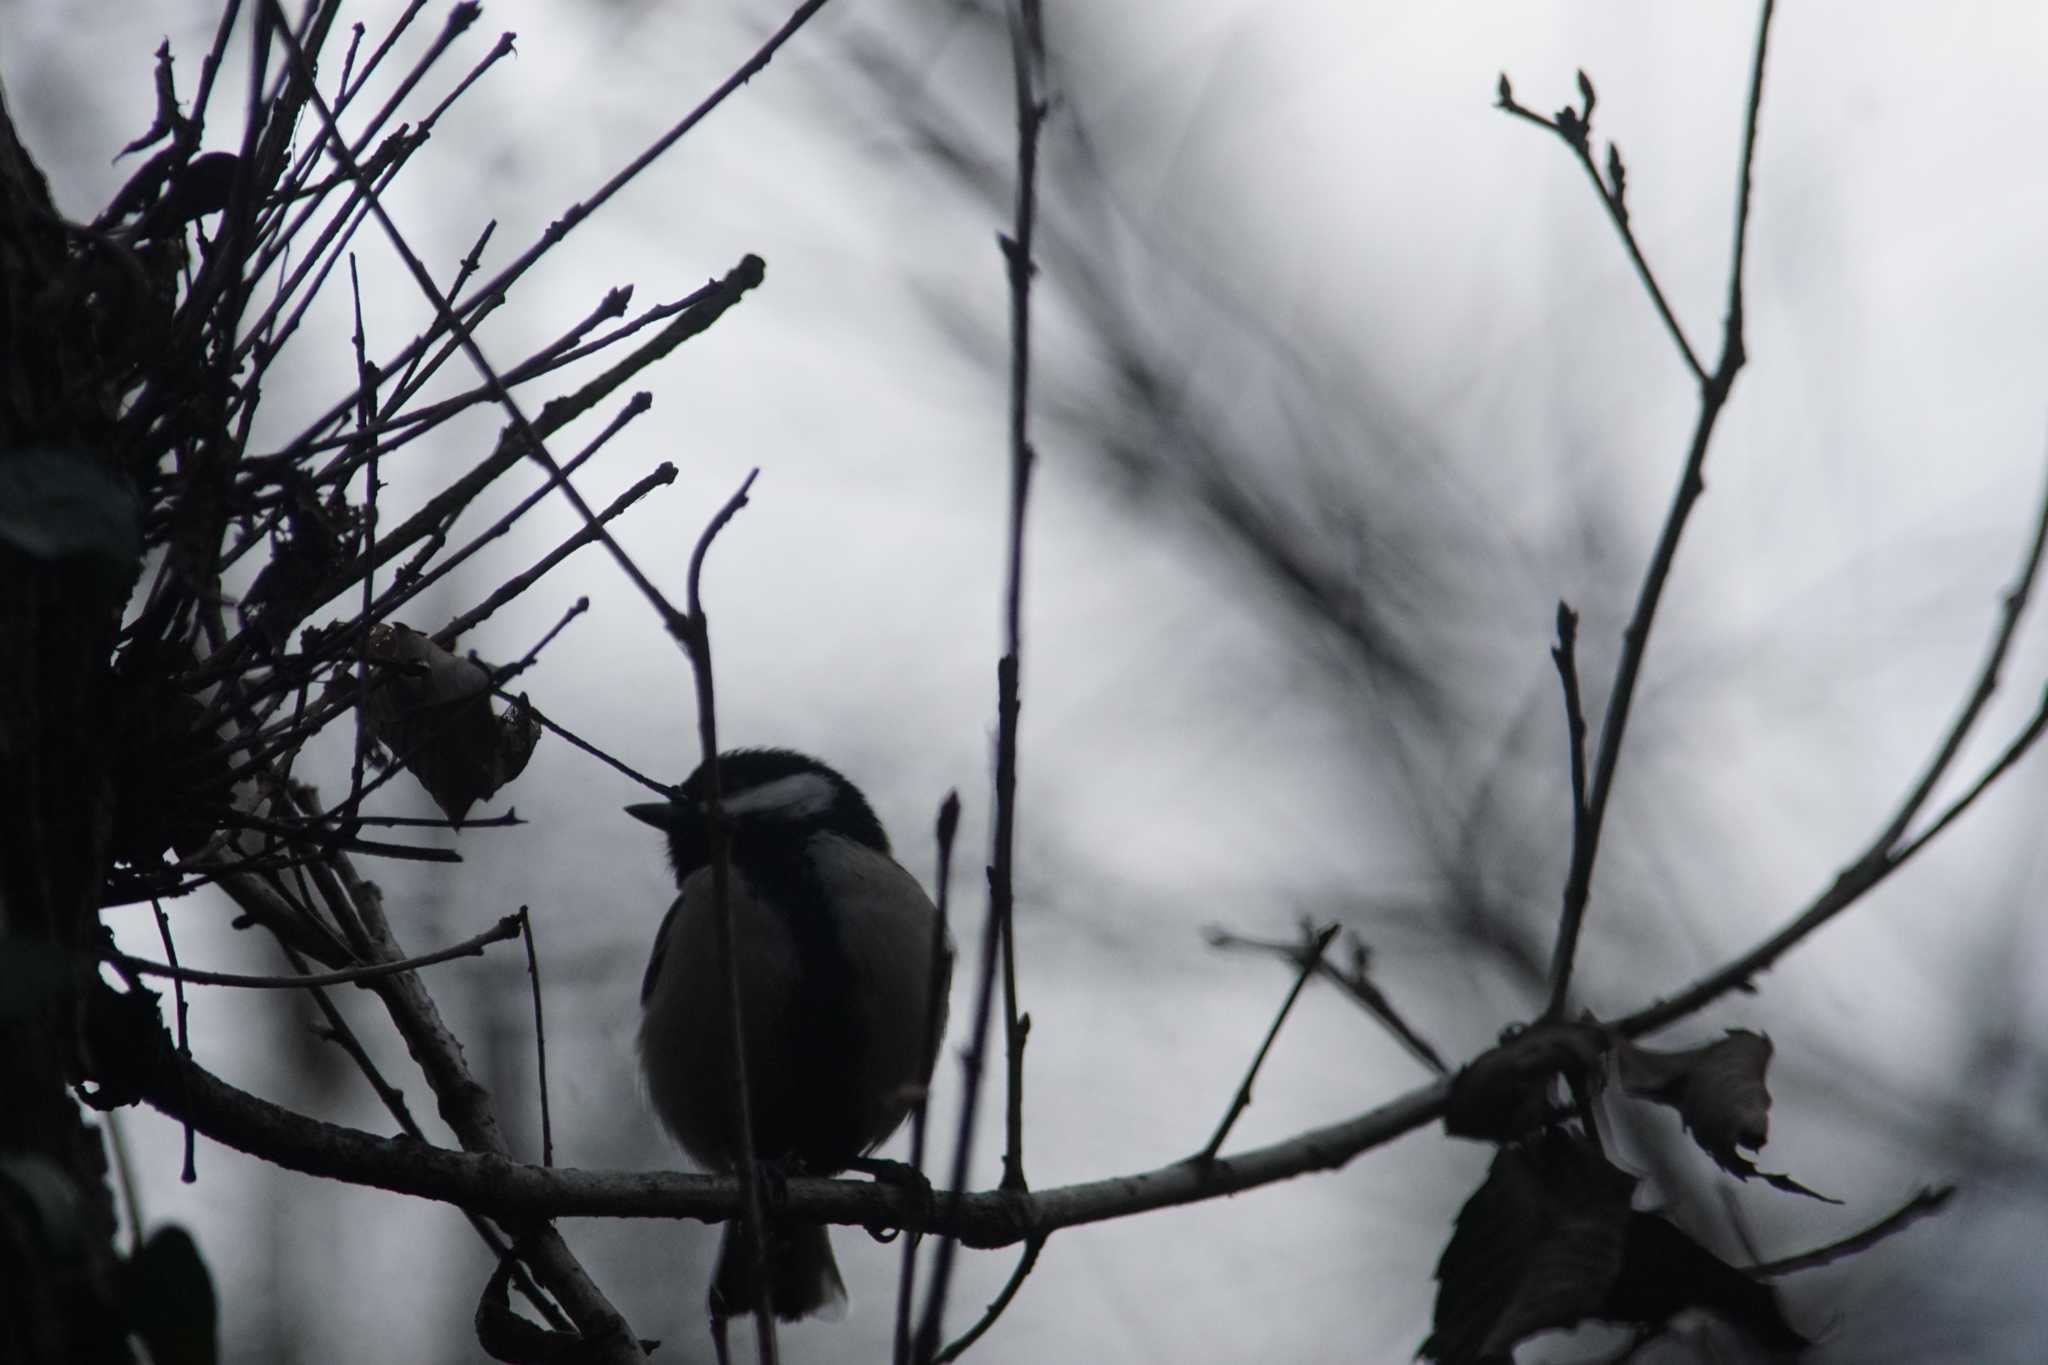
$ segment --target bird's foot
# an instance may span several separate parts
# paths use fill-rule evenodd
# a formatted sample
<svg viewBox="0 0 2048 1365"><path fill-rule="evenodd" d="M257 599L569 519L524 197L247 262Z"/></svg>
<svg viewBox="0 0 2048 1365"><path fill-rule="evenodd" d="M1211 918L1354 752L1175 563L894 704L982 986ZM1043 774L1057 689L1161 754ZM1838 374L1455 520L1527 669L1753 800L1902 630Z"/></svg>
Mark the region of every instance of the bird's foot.
<svg viewBox="0 0 2048 1365"><path fill-rule="evenodd" d="M923 1225L929 1222L935 1209L935 1192L930 1180L920 1169L907 1163L882 1158L860 1157L849 1163L847 1169L868 1175L878 1183L904 1191L910 1207L910 1219L913 1230L921 1231ZM892 1241L900 1229L871 1226L866 1230L879 1241Z"/></svg>

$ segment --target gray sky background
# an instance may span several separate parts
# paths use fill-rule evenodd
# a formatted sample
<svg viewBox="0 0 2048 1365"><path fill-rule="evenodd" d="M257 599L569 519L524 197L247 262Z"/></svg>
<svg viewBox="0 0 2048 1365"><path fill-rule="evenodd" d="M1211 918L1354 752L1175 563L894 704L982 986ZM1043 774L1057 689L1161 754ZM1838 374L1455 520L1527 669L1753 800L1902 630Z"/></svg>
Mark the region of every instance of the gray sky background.
<svg viewBox="0 0 2048 1365"><path fill-rule="evenodd" d="M1298 912L1339 913L1376 948L1377 979L1448 1056L1467 1057L1535 1006L1526 984L1433 911L1458 886L1546 945L1568 840L1562 724L1547 647L1557 598L1579 605L1589 709L1603 702L1623 619L1682 457L1695 397L1590 188L1560 144L1490 108L1499 71L1538 110L1573 99L1575 67L1597 84L1596 136L1623 144L1635 228L1698 352L1718 350L1741 104L1756 15L1747 6L1268 4L1049 6L1063 89L1053 137L1086 131L1119 214L1098 240L1158 341L1277 489L1297 471L1258 463L1278 405L1245 337L1261 328L1309 351L1360 468L1390 468L1456 513L1430 572L1456 582L1466 614L1432 613L1432 653L1456 712L1417 783L1392 779L1395 725L1171 491L1119 478L1072 424L1044 420L1030 553L1021 858L1032 1182L1040 1187L1164 1164L1203 1142L1288 982L1279 966L1206 949L1204 925L1286 934ZM1884 823L1962 699L2030 530L2044 476L2047 15L2030 5L1787 4L1775 28L1757 169L1749 297L1751 361L1720 429L1644 678L1581 961L1584 1002L1616 1014L1687 981L1789 918ZM902 111L848 64L856 39L897 50L965 140L1006 163L1011 93L987 50L904 4L832 6L772 66L554 256L481 338L504 364L632 282L638 305L678 296L757 251L767 285L643 381L657 404L578 480L597 505L667 458L683 475L621 523L641 565L677 587L697 528L755 464L763 475L708 570L726 738L826 755L872 795L908 866L930 882L932 810L950 786L968 802L954 892L977 925L997 636L1005 445L1002 379L933 307L1000 341L1007 303L992 212L910 146ZM1881 1216L1921 1182L1966 1178L1957 1207L1869 1257L1789 1283L1787 1300L1828 1361L2038 1359L2043 1021L2026 985L2040 961L2037 758L1927 855L1740 997L1663 1036L1674 1047L1746 1024L1777 1040L1772 1141L1760 1160L1846 1200L1841 1210L1739 1188L1743 1222L1767 1257L1821 1243ZM1420 1133L1332 1175L1059 1237L979 1360L1405 1360L1426 1332L1436 1255L1487 1152ZM381 876L407 944L424 950L531 903L545 954L557 1150L565 1164L653 1166L669 1159L634 1091L631 1050L641 958L668 893L655 842L619 814L631 784L551 739L501 797L532 824L461 835L458 872ZM414 246L444 275L490 217L500 264L724 78L784 16L764 6L488 4L467 52L514 28L520 52L456 107L391 201ZM230 1360L465 1359L484 1254L448 1211L274 1173L202 1142L198 1185L177 1184L174 1128L124 1113L148 1217L189 1223L222 1284ZM150 51L168 33L187 94L214 21L210 6L93 7L0 3L0 78L65 210L88 218L131 168L109 158L148 122ZM465 642L488 659L517 657L583 592L593 603L524 680L547 713L645 769L677 777L697 759L687 668L611 563L588 551ZM1424 1078L1391 1042L1327 991L1307 995L1233 1140L1249 1145L1358 1112ZM224 1075L349 1123L383 1124L288 1003L196 992L194 1050ZM696 1360L709 1231L638 1222L572 1227L571 1239L641 1332ZM432 983L498 1088L515 1140L537 1151L524 971L511 957L441 969ZM852 1316L785 1334L788 1359L881 1358L896 1252L841 1231ZM340 291L266 394L274 443L331 400L353 373ZM431 630L576 526L551 504L409 623ZM1041 364L1049 395L1093 392L1085 311L1048 269ZM495 436L486 421L446 430L388 473L385 516L401 516ZM371 349L395 350L427 312L371 231L360 236ZM1958 774L1971 777L2031 711L2048 656L2031 630ZM271 955L202 897L175 909L185 961L272 971ZM1655 1192L1727 1254L1741 1256L1712 1177ZM963 1325L1008 1274L1009 1256L970 1256L955 1302ZM1258 327L1234 332L1185 302L1193 276ZM1048 197L1075 194L1065 142L1048 154ZM346 735L335 735L324 781L346 783ZM121 940L155 956L145 916ZM425 813L403 781L386 808Z"/></svg>

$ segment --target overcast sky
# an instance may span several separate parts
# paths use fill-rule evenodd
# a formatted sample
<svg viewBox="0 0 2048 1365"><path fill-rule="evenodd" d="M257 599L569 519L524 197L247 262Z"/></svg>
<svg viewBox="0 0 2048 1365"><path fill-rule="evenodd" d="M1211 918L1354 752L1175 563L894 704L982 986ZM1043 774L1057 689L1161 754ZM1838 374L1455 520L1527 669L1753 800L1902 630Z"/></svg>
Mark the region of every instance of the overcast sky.
<svg viewBox="0 0 2048 1365"><path fill-rule="evenodd" d="M1275 4L1050 5L1061 98L1050 134L1048 211L1115 204L1097 239L1133 310L1274 489L1297 495L1258 335L1306 350L1336 442L1383 514L1395 488L1446 514L1429 581L1456 581L1468 614L1432 609L1431 659L1456 706L1417 783L1390 779L1395 724L1209 523L1047 418L1031 532L1021 867L1034 1185L1155 1167L1201 1145L1288 982L1279 966L1206 949L1206 924L1285 934L1299 911L1337 912L1376 946L1379 979L1448 1055L1465 1058L1536 1007L1524 981L1412 907L1465 882L1544 942L1567 851L1564 745L1548 645L1557 598L1582 607L1589 700L1604 699L1625 612L1683 456L1695 394L1586 179L1557 142L1491 108L1497 74L1544 112L1597 84L1596 136L1623 146L1634 226L1696 351L1718 351L1743 93L1756 16L1746 6ZM2047 479L2046 16L2034 5L1787 4L1775 27L1758 155L1748 299L1750 363L1721 427L1645 676L1582 960L1589 1007L1620 1014L1731 955L1797 911L1884 822L1965 694ZM755 465L762 477L708 570L726 738L816 751L870 792L909 867L931 881L931 812L953 786L969 805L956 893L977 912L998 637L1004 441L1001 341L1003 213L914 150L910 93L996 159L1006 156L1011 92L974 28L919 20L913 5L833 5L756 81L573 238L482 335L494 360L513 361L629 282L641 304L678 296L758 252L767 284L644 380L657 402L578 482L598 505L666 458L683 476L623 521L620 540L671 586L703 521ZM1765 1257L1803 1249L1874 1220L1923 1181L1974 1175L1956 1211L1859 1263L1788 1285L1795 1321L1828 1337L1817 1360L2025 1359L2046 1330L2019 1249L2043 1209L2036 918L2041 772L2027 765L1927 857L1741 997L1670 1033L1671 1046L1748 1024L1778 1041L1772 1142L1762 1159L1847 1201L1827 1210L1747 1187L1736 1192ZM1426 1334L1435 1256L1486 1151L1427 1133L1285 1188L1060 1236L980 1360L1403 1360ZM492 217L501 264L711 89L783 18L765 6L487 4L467 52L514 28L519 51L455 109L391 202L415 247L444 274ZM634 995L667 880L653 839L617 814L633 787L552 739L499 800L533 822L517 835L463 834L464 866L438 881L385 873L400 934L423 950L529 902L554 960L549 1014L559 1157L571 1165L654 1165L670 1159L632 1090ZM198 1186L176 1183L175 1133L152 1115L123 1114L148 1216L191 1224L224 1289L228 1359L461 1358L484 1255L446 1211L268 1172L202 1141ZM111 156L149 121L151 50L168 33L187 93L214 23L210 6L78 7L0 5L0 79L66 213L89 219L131 168ZM588 551L465 643L493 660L521 655L580 593L593 603L523 682L547 713L645 769L678 777L697 760L686 666L614 565ZM1426 1078L1394 1045L1328 992L1309 993L1237 1134L1246 1145L1351 1115ZM641 1332L695 1359L708 1231L649 1222L572 1228L572 1241ZM334 1066L288 1005L199 993L191 1017L200 1059L244 1084L281 1094ZM531 1145L525 988L509 958L435 978ZM786 1334L788 1359L877 1358L895 1254L841 1231L851 1318ZM289 436L353 374L339 294L272 383L257 444ZM1079 279L1044 278L1046 391L1080 402L1101 390ZM432 630L576 525L553 505L409 624ZM387 472L386 517L400 516L495 435L488 420L451 428ZM427 312L369 231L361 237L371 349L396 350ZM274 959L198 897L176 908L183 959L270 971ZM2029 713L2048 657L2033 631L1959 772L1972 775ZM1008 1255L971 1256L955 1302L964 1321L1008 1274ZM881 89L848 60L862 42L897 54L915 89ZM306 1103L350 1123L381 1122L344 1076ZM1723 1207L1709 1199L1693 1224L1738 1258ZM1942 1149L1948 1105L1965 1112L1972 1144ZM389 809L421 814L425 799L392 785Z"/></svg>

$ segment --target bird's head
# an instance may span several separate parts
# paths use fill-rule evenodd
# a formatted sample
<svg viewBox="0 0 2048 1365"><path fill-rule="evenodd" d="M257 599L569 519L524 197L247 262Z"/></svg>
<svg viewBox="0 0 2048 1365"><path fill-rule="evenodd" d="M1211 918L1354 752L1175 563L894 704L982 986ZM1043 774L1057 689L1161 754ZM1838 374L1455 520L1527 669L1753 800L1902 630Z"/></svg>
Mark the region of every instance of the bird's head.
<svg viewBox="0 0 2048 1365"><path fill-rule="evenodd" d="M820 833L833 833L888 854L886 834L862 793L840 773L815 758L787 749L759 748L728 751L719 757L721 807L736 853L769 849L784 843L797 844ZM702 764L664 801L627 806L626 813L664 832L678 883L706 864L709 857L707 832L709 775Z"/></svg>

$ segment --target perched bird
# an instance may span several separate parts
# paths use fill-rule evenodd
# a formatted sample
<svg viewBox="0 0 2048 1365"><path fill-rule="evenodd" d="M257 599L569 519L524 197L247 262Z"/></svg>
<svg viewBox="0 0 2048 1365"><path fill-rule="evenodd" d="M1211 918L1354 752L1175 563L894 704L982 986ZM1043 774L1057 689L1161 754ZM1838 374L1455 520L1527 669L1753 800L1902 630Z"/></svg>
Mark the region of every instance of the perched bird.
<svg viewBox="0 0 2048 1365"><path fill-rule="evenodd" d="M938 937L938 911L916 880L892 858L885 832L858 788L823 762L786 749L744 749L720 756L722 808L729 833L731 902L755 1150L741 1152L733 1091L731 1029L717 947L718 917L707 840L707 772L700 766L666 802L630 806L627 813L665 832L679 892L659 930L643 982L639 1058L653 1108L684 1151L708 1169L730 1173L748 1156L786 1171L823 1176L841 1171L888 1137L910 1112L929 1080L943 1027L952 953ZM798 1319L844 1303L845 1291L823 1226L771 1221L765 1229L770 1296L778 1318ZM753 1310L758 1286L741 1227L728 1225L708 1300L713 1323ZM935 948L939 952L937 1014L931 1014Z"/></svg>

